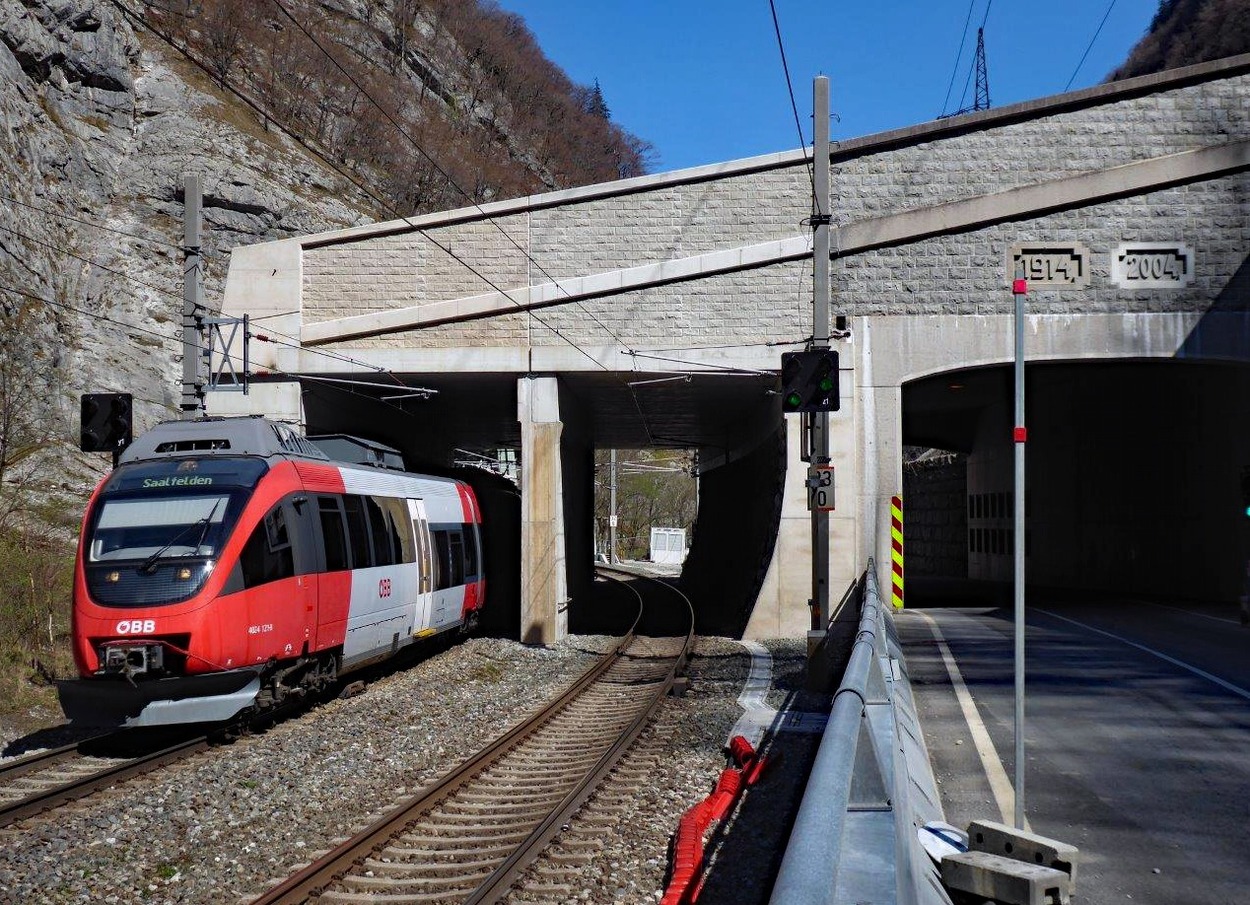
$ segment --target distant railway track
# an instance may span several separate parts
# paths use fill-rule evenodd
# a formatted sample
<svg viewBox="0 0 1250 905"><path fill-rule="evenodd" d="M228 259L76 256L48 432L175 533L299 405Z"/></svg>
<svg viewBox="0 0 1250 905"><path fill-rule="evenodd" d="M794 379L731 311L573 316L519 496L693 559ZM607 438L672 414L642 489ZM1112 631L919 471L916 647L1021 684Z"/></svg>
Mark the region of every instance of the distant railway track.
<svg viewBox="0 0 1250 905"><path fill-rule="evenodd" d="M124 781L134 776L185 758L208 747L207 738L199 738L179 743L148 754L132 757L121 756L113 757L88 751L98 748L102 739L95 739L42 752L0 766L0 827L53 809Z"/></svg>
<svg viewBox="0 0 1250 905"><path fill-rule="evenodd" d="M351 903L457 902L478 905L498 901L592 794L651 719L685 663L693 643L693 614L685 637L653 638L635 636L638 620L618 644L557 699L406 802L254 900L253 905L287 905L309 901ZM620 570L601 570L637 577Z"/></svg>

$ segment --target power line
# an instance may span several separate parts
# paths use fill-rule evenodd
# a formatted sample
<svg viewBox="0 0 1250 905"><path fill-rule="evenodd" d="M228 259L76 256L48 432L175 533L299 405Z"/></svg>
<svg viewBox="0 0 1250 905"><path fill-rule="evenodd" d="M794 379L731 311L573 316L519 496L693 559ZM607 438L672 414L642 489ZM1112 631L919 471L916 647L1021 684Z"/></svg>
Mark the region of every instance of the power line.
<svg viewBox="0 0 1250 905"><path fill-rule="evenodd" d="M331 52L318 41L302 22L292 15L281 0L272 0L285 17L295 25L349 81L434 168L454 188L467 200L474 209L555 286L556 290L568 296L567 290L493 219L485 211L438 163L368 90L358 82ZM510 301L520 310L526 310L510 293L498 286L475 268L404 217L403 221L414 227L420 236L435 245ZM558 329L541 318L530 308L527 312L530 318L552 332L605 372L611 373L610 369ZM623 377L617 377L629 392L648 440L654 444L653 435L637 394ZM573 302L616 342L626 350L629 346L578 300Z"/></svg>
<svg viewBox="0 0 1250 905"><path fill-rule="evenodd" d="M816 194L814 178L814 162L807 157L806 150L806 143L802 129L782 36L774 0L769 0L770 9L777 43L797 132L800 146L803 152L812 186L814 202L819 204Z"/></svg>
<svg viewBox="0 0 1250 905"><path fill-rule="evenodd" d="M1105 24L1112 10L1116 4L1117 0L1111 0L1098 26L1072 74L1064 88L1065 92L1069 90L1078 73L1085 61L1096 40Z"/></svg>
<svg viewBox="0 0 1250 905"><path fill-rule="evenodd" d="M237 98L266 123L272 125L318 159L327 167L337 173L365 197L385 210L391 210L388 202L357 181L356 177L338 166L328 155L316 147L315 143L271 116L254 100L224 79L219 79L216 73L187 48L145 18L133 11L121 0L110 0L133 25L142 27L163 41L202 71L209 75L219 85ZM138 0L146 7L189 19L196 17L145 0Z"/></svg>
<svg viewBox="0 0 1250 905"><path fill-rule="evenodd" d="M949 101L950 94L952 90L957 74L959 63L962 57L963 48L966 42L968 31L968 27L976 0L970 0L964 26L961 35L961 39L955 62L953 68L946 95L944 99L939 118L945 115Z"/></svg>
<svg viewBox="0 0 1250 905"><path fill-rule="evenodd" d="M405 140L414 147L447 182L454 189L519 252L545 276L550 280L557 290L568 296L568 293L553 276L504 230L496 220L490 217L476 200L456 182L454 178L437 161L411 134L355 77L308 29L303 22L292 15L281 0L270 0L285 15L351 83L388 121ZM578 300L575 304L621 346L627 345ZM550 329L555 329L545 324Z"/></svg>
<svg viewBox="0 0 1250 905"><path fill-rule="evenodd" d="M103 264L47 242L28 235L10 227L0 224L0 230L7 232L24 240L49 249L57 253L62 254L149 289L160 294L169 295L175 294L150 284ZM173 296L180 299L182 296Z"/></svg>
<svg viewBox="0 0 1250 905"><path fill-rule="evenodd" d="M182 250L182 246L159 239L141 236L76 217L24 202L4 194L0 194L0 199L53 217L77 223L99 230L135 240L163 246L173 249Z"/></svg>
<svg viewBox="0 0 1250 905"><path fill-rule="evenodd" d="M150 335L170 342L180 342L179 338L147 329L128 322L29 292L0 282L0 291L7 291L50 306L75 312L102 321L114 324L135 333ZM352 382L299 374L278 369L274 369L267 372L277 376L291 377L300 380L321 381L331 384L331 388L382 403L411 417L416 417L403 408L369 394L360 393L335 384ZM173 409L173 404L144 399L151 404ZM239 363L239 357L223 352L223 356L235 363ZM198 353L205 351L205 347L198 344L192 344ZM361 381L360 385L371 386L382 386ZM408 388L402 382L398 386Z"/></svg>
<svg viewBox="0 0 1250 905"><path fill-rule="evenodd" d="M110 317L100 313L77 307L68 303L51 299L5 284L0 284L0 291L7 291L54 307L71 311L96 319L121 326L133 332L140 333L156 337L169 342L179 342L177 337L161 333ZM197 346L198 351L203 351L203 347Z"/></svg>
<svg viewBox="0 0 1250 905"><path fill-rule="evenodd" d="M973 78L977 70L977 62L975 59L971 66L962 92L960 98L960 111L967 110L964 106L964 101L967 95L969 86L972 84ZM988 19L992 5L993 0L987 0L985 11L979 29L979 34L983 34L984 29Z"/></svg>
<svg viewBox="0 0 1250 905"><path fill-rule="evenodd" d="M272 0L284 16L293 23L352 84L447 181L454 188L532 264L550 280L561 293L568 294L556 279L506 232L424 149L408 132L305 27L279 0ZM510 293L497 285L472 265L424 231L407 216L397 212L392 205L359 184L301 136L272 119L260 106L232 85L218 79L220 83L268 122L274 123L366 195L408 225L421 236L511 302L519 310L526 310ZM217 76L189 50L142 18L136 16L119 0L112 1L127 17L153 32L204 72ZM531 309L528 316L571 346L603 371L611 370L557 328L539 316ZM622 347L627 345L579 301L574 302ZM631 387L630 391L645 429L650 437L650 429L637 398ZM297 346L303 350L334 357L346 358L319 350Z"/></svg>

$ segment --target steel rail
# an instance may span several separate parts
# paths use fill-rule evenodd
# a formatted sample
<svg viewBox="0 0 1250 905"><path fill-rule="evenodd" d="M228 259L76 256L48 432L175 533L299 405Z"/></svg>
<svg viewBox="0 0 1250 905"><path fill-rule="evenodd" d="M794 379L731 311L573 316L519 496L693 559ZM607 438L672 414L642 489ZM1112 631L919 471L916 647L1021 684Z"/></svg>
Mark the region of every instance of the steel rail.
<svg viewBox="0 0 1250 905"><path fill-rule="evenodd" d="M834 900L837 874L852 786L852 779L870 668L874 657L882 607L874 560L870 559L865 574L863 601L857 636L812 767L769 901L771 905L830 905Z"/></svg>
<svg viewBox="0 0 1250 905"><path fill-rule="evenodd" d="M16 778L31 772L44 769L58 763L73 759L78 754L79 746L77 742L67 745L41 751L0 766L0 781Z"/></svg>
<svg viewBox="0 0 1250 905"><path fill-rule="evenodd" d="M138 774L185 758L210 746L206 736L180 743L91 774L75 781L42 791L14 802L0 805L0 827L7 826L15 822L77 800L99 790L126 780ZM45 753L42 764L34 764L35 758L25 759L14 767L26 767L25 773L71 759L79 746L75 745Z"/></svg>
<svg viewBox="0 0 1250 905"><path fill-rule="evenodd" d="M253 901L250 905L288 905L318 894L400 833L411 820L440 803L508 753L526 737L579 695L620 659L626 646L633 640L635 629L641 617L641 607L633 625L614 647L583 673L566 691L535 714L523 720L437 781L414 799L383 816Z"/></svg>
<svg viewBox="0 0 1250 905"><path fill-rule="evenodd" d="M414 822L513 751L624 658L642 617L642 598L639 594L639 610L629 631L599 661L584 672L563 694L452 770L412 800L396 808L255 899L250 905L290 905L320 894L402 834ZM470 894L469 903L491 903L504 894L511 883L590 794L641 731L688 656L693 640L693 611L691 607L691 628L660 692L642 715L635 719L588 773L494 871Z"/></svg>
<svg viewBox="0 0 1250 905"><path fill-rule="evenodd" d="M651 576L637 574L624 569L597 568L604 576L613 571L659 584L683 599L690 613L690 626L680 652L657 689L651 702L635 718L598 762L556 808L491 876L465 901L464 905L490 905L504 896L513 882L539 854L566 823L567 819L581 807L634 742L648 724L672 688L676 678L688 659L694 640L694 615L692 603L681 591L669 584ZM642 606L642 595L636 588L626 585L637 596Z"/></svg>

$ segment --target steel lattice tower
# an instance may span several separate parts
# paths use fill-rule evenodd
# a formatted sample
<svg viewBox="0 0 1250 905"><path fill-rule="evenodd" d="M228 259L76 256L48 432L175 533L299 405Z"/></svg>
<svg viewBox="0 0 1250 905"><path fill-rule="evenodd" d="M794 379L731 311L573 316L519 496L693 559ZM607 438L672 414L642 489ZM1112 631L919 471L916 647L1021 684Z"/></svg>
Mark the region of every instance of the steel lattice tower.
<svg viewBox="0 0 1250 905"><path fill-rule="evenodd" d="M975 56L976 75L975 90L975 99L972 111L986 110L991 108L988 83L988 75L984 43L983 28L979 28Z"/></svg>

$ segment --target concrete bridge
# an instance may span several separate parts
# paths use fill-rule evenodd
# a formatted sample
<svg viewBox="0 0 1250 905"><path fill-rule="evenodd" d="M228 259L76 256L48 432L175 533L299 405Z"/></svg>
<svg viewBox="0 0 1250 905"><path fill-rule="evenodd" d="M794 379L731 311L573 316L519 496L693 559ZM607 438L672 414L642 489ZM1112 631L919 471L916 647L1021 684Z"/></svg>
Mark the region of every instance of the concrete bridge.
<svg viewBox="0 0 1250 905"><path fill-rule="evenodd" d="M1250 460L1247 287L1250 240L1250 55L843 142L831 154L834 223L833 310L848 319L840 340L842 405L831 421L838 506L831 524L831 579L835 597L871 553L889 563L889 499L903 490L903 444L927 445L964 454L961 485L927 513L917 545L945 543L972 579L1010 575L1012 277L1029 279L1026 351L1029 361L1029 580L1049 585L1230 599L1240 592L1246 552L1239 481ZM800 150L241 248L233 251L222 314L251 314L255 328L286 344L252 342L252 366L270 371L247 395L210 393L210 412L263 411L321 430L356 432L399 446L414 460L447 463L454 449L520 449L522 502L521 636L549 642L567 630L566 601L589 583L593 448L697 448L702 500L686 576L705 604L703 630L762 636L800 635L809 627L809 539L798 418L780 414L776 375L781 351L799 348L812 331L811 163ZM405 387L439 391L422 400Z"/></svg>

